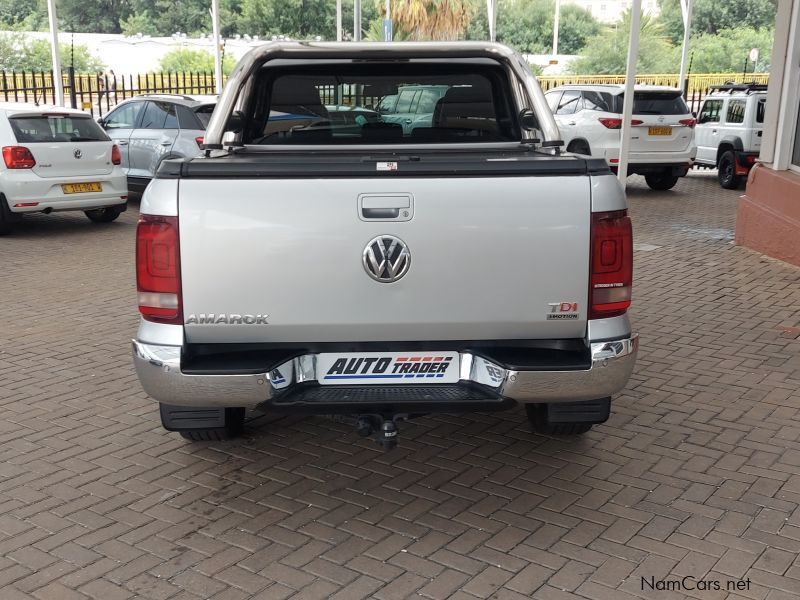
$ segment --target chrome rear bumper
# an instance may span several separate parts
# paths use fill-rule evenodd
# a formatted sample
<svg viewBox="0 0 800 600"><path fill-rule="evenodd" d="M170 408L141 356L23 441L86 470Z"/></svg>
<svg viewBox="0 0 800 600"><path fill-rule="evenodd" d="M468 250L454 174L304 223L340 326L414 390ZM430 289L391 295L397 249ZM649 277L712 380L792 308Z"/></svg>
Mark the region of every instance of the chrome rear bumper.
<svg viewBox="0 0 800 600"><path fill-rule="evenodd" d="M296 383L317 381L315 354L308 354L288 361L270 373L223 375L204 375L186 374L181 371L181 346L147 344L133 340L134 364L143 388L153 399L166 404L199 407L251 407L268 402L277 394L292 387ZM471 353L461 353L461 379L489 386L501 396L523 403L575 402L611 396L624 388L633 370L638 349L638 335L632 334L629 338L591 343L591 368L583 370L543 371L526 371L505 369ZM496 379L488 380L486 365L494 368L488 371L498 374Z"/></svg>

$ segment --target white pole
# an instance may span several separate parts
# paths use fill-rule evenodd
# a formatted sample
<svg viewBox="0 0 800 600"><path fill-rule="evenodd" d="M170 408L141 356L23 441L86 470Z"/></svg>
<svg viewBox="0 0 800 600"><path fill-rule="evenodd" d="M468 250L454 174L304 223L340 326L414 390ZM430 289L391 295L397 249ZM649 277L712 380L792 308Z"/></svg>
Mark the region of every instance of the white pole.
<svg viewBox="0 0 800 600"><path fill-rule="evenodd" d="M353 41L360 42L362 38L361 25L362 20L361 17L361 0L354 0L354 24Z"/></svg>
<svg viewBox="0 0 800 600"><path fill-rule="evenodd" d="M641 0L633 0L631 10L631 19L629 39L623 108L621 131L620 151L618 167L618 177L624 188L626 184L630 143L630 133L632 112L634 100L634 89L640 32L641 6Z"/></svg>
<svg viewBox="0 0 800 600"><path fill-rule="evenodd" d="M342 41L342 0L336 0L336 41Z"/></svg>
<svg viewBox="0 0 800 600"><path fill-rule="evenodd" d="M685 90L685 83L687 75L687 64L688 50L690 38L693 0L681 0L681 6L683 15L684 29L684 36L683 41L680 67L679 86L682 91Z"/></svg>
<svg viewBox="0 0 800 600"><path fill-rule="evenodd" d="M558 39L559 35L560 15L560 0L556 0L555 3L554 29L553 34L553 48L552 53L555 57L558 53Z"/></svg>
<svg viewBox="0 0 800 600"><path fill-rule="evenodd" d="M219 18L219 0L212 0L212 31L214 43L215 73L215 81L216 93L219 94L222 92L222 78L223 80L222 63Z"/></svg>
<svg viewBox="0 0 800 600"><path fill-rule="evenodd" d="M61 73L61 69L60 52L58 38L58 28L56 12L55 0L48 0L48 12L52 54L52 76L55 95L55 104L59 106L65 106L64 99L63 83Z"/></svg>
<svg viewBox="0 0 800 600"><path fill-rule="evenodd" d="M489 31L489 35L491 43L496 41L496 0L487 0L487 12Z"/></svg>

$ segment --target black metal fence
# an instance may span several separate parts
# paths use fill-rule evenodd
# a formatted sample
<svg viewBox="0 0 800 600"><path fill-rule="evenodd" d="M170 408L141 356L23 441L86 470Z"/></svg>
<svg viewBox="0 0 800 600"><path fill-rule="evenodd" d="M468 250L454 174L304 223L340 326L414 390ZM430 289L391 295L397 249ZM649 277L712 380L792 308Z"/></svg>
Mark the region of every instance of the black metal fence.
<svg viewBox="0 0 800 600"><path fill-rule="evenodd" d="M101 116L123 100L140 94L151 93L163 93L193 95L214 94L216 90L214 75L208 72L154 73L131 75L101 74L77 74L69 69L62 74L65 103L69 106L89 111L94 115ZM40 104L54 104L56 100L52 76L51 72L33 71L24 72L2 71L0 75L0 100L7 102L16 102Z"/></svg>

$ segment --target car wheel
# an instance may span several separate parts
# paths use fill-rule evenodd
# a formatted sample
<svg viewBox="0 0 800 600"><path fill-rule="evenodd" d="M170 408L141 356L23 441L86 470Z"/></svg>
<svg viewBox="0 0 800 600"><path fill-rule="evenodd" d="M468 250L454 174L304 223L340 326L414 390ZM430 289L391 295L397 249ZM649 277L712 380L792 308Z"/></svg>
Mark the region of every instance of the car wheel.
<svg viewBox="0 0 800 600"><path fill-rule="evenodd" d="M573 141L570 145L566 151L571 152L578 154L584 155L591 156L590 146L584 141Z"/></svg>
<svg viewBox="0 0 800 600"><path fill-rule="evenodd" d="M221 441L233 439L241 435L244 429L246 408L225 408L224 426L212 428L187 429L178 431L183 438L192 441Z"/></svg>
<svg viewBox="0 0 800 600"><path fill-rule="evenodd" d="M114 206L90 210L85 211L86 216L92 221L98 223L109 223L117 219L122 211L118 208Z"/></svg>
<svg viewBox="0 0 800 600"><path fill-rule="evenodd" d="M525 407L528 420L534 433L546 435L578 435L588 432L592 427L594 423L583 422L553 423L549 421L548 416L547 404L526 404Z"/></svg>
<svg viewBox="0 0 800 600"><path fill-rule="evenodd" d="M657 174L645 175L645 180L650 189L663 191L672 189L676 184L679 178L667 173L661 173Z"/></svg>
<svg viewBox="0 0 800 600"><path fill-rule="evenodd" d="M729 189L737 189L739 186L741 181L740 177L735 174L735 157L734 152L729 150L723 153L720 158L718 164L718 181L722 188Z"/></svg>
<svg viewBox="0 0 800 600"><path fill-rule="evenodd" d="M6 235L12 232L13 226L11 212L8 206L6 198L0 194L0 235Z"/></svg>

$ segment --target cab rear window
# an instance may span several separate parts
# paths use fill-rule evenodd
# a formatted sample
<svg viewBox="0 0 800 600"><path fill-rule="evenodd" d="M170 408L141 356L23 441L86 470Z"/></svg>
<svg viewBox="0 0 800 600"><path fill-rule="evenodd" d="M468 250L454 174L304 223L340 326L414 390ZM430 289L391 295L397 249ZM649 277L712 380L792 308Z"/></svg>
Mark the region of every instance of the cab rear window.
<svg viewBox="0 0 800 600"><path fill-rule="evenodd" d="M10 117L9 122L17 142L22 143L75 142L92 142L109 141L109 138L98 124L93 121L89 116L67 115L26 115L22 116Z"/></svg>
<svg viewBox="0 0 800 600"><path fill-rule="evenodd" d="M332 145L349 144L399 144L508 142L521 139L520 131L508 92L510 86L504 71L489 66L477 69L455 65L402 63L388 64L331 65L325 68L266 69L261 80L261 100L249 116L245 131L245 143L255 145L290 144Z"/></svg>

